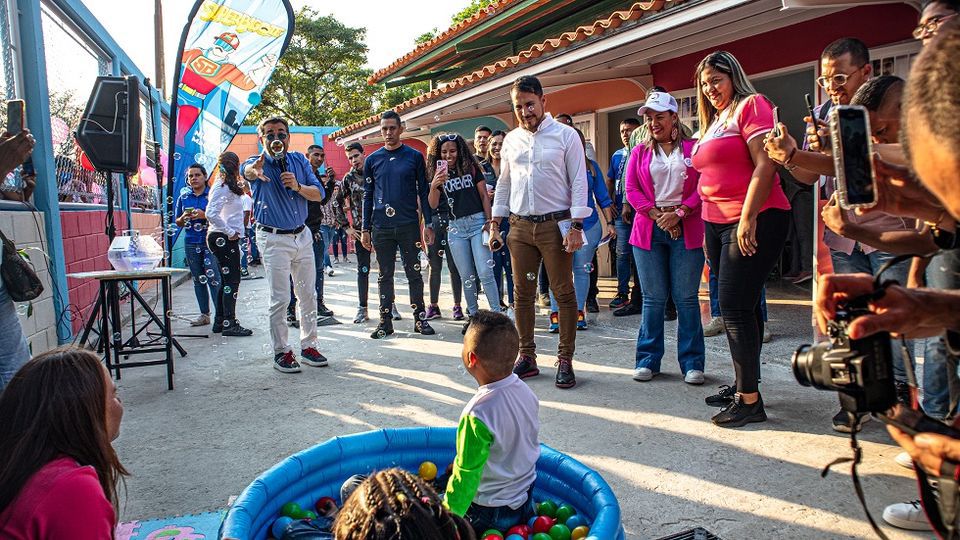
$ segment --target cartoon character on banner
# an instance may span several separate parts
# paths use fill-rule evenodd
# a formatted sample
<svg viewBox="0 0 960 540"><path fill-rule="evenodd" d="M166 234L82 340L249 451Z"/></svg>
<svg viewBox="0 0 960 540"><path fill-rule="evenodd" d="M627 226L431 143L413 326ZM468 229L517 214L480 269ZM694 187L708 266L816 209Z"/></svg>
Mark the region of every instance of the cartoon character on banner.
<svg viewBox="0 0 960 540"><path fill-rule="evenodd" d="M176 146L183 147L186 141L192 141L197 128L197 121L207 96L220 86L226 83L246 91L252 90L262 84L269 75L277 60L275 55L266 55L260 58L258 66L245 74L235 65L228 62L230 55L240 47L240 40L235 33L225 32L216 37L212 46L204 50L192 49L184 51L183 58L184 70L180 79L179 92L180 106L177 113L177 131Z"/></svg>

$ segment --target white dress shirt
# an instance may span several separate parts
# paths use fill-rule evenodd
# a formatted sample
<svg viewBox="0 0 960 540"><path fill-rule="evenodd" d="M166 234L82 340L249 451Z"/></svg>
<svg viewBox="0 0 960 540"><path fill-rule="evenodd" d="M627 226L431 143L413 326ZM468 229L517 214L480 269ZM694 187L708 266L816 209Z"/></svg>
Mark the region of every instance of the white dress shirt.
<svg viewBox="0 0 960 540"><path fill-rule="evenodd" d="M530 132L520 126L509 132L504 139L501 154L501 170L492 211L493 217L505 217L512 213L523 216L542 215L570 209L572 219L582 219L591 215L592 211L587 205L586 163L584 149L579 136L574 129L556 121L548 112L534 133Z"/></svg>
<svg viewBox="0 0 960 540"><path fill-rule="evenodd" d="M679 206L683 199L683 189L686 178L686 167L681 149L679 145L674 148L670 155L666 155L662 149L657 144L649 166L654 187L655 203L658 207Z"/></svg>
<svg viewBox="0 0 960 540"><path fill-rule="evenodd" d="M206 211L206 217L209 225L208 234L216 232L225 233L229 238L237 235L245 237L244 214L242 196L234 194L222 181L218 180L209 192L209 199Z"/></svg>

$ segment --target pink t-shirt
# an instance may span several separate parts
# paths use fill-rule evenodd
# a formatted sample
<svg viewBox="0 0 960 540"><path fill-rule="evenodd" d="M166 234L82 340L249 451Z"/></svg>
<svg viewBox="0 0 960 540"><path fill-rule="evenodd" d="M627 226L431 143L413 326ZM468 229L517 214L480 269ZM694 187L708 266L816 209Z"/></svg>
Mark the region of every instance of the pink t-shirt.
<svg viewBox="0 0 960 540"><path fill-rule="evenodd" d="M27 482L11 505L0 514L0 538L14 540L49 540L60 539L83 540L102 540L112 538L115 522L114 509L106 497L94 469L89 466L80 466L73 458L61 457L49 462L34 474Z"/></svg>
<svg viewBox="0 0 960 540"><path fill-rule="evenodd" d="M702 215L704 220L712 223L725 224L739 221L755 166L747 143L754 138L764 135L773 128L772 104L765 98L756 94L744 99L733 112L728 108L719 115L717 120L704 131L693 151L692 164L701 173L698 188L703 200ZM790 205L781 187L778 174L767 200L762 206L760 212L770 208L789 210Z"/></svg>

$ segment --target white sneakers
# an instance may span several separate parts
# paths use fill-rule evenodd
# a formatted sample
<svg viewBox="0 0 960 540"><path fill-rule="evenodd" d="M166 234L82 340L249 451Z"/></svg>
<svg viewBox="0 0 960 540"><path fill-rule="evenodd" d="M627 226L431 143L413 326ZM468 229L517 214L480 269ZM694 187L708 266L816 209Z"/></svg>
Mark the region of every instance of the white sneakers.
<svg viewBox="0 0 960 540"><path fill-rule="evenodd" d="M652 380L653 377L660 372L654 372L648 368L636 368L633 373L632 379L641 382L646 382ZM689 370L684 377L684 382L693 385L699 385L704 383L704 373L700 370Z"/></svg>
<svg viewBox="0 0 960 540"><path fill-rule="evenodd" d="M914 469L914 464L912 459L907 452L901 452L895 456L894 461L899 465L905 468L912 470Z"/></svg>
<svg viewBox="0 0 960 540"><path fill-rule="evenodd" d="M882 515L884 521L893 526L902 529L924 531L931 530L919 500L915 500L909 502L892 504L886 507Z"/></svg>
<svg viewBox="0 0 960 540"><path fill-rule="evenodd" d="M331 277L334 276L334 270L331 266L327 266L324 270L327 274L327 275Z"/></svg>
<svg viewBox="0 0 960 540"><path fill-rule="evenodd" d="M704 376L703 371L699 370L689 370L686 374L684 378L684 382L688 384L695 385L699 385L704 383Z"/></svg>
<svg viewBox="0 0 960 540"><path fill-rule="evenodd" d="M710 337L717 336L725 331L724 323L722 317L714 317L703 327L704 337Z"/></svg>

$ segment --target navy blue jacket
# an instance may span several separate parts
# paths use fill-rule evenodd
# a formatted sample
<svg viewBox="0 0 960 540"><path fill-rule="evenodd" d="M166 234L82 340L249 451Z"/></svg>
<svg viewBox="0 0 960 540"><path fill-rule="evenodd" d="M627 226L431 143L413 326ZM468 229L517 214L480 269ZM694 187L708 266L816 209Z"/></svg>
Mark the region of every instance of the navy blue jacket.
<svg viewBox="0 0 960 540"><path fill-rule="evenodd" d="M373 227L380 228L393 228L419 223L418 204L426 224L431 224L432 214L428 199L428 185L424 157L417 151L404 144L392 151L382 148L376 151L366 158L364 165L363 230L368 231Z"/></svg>

